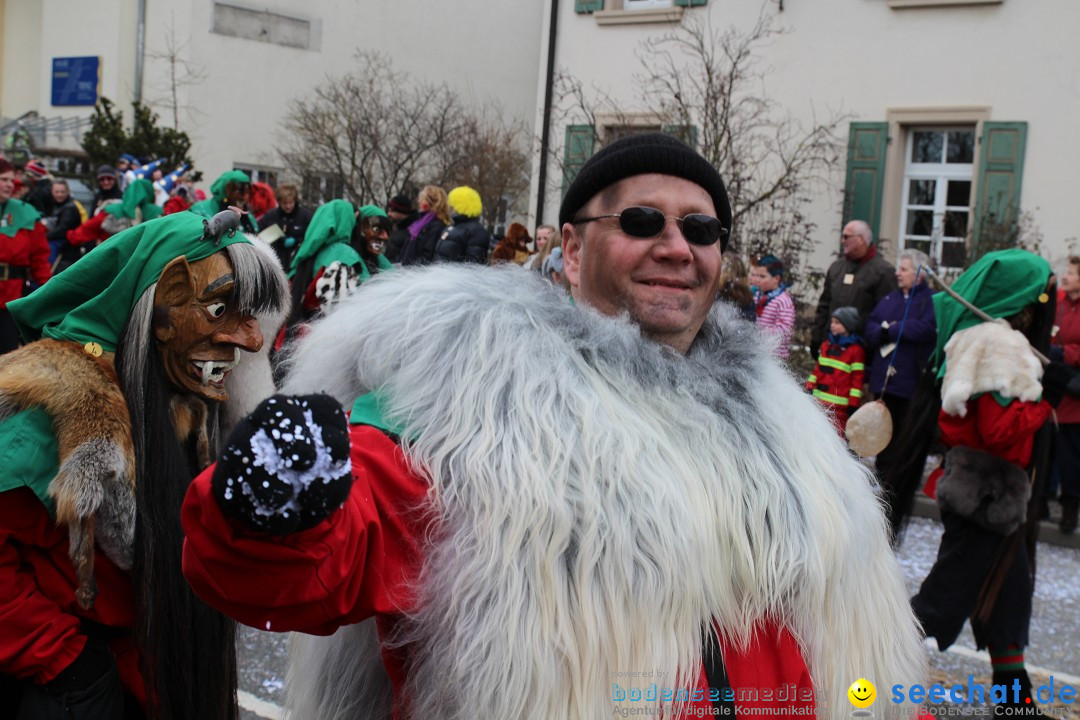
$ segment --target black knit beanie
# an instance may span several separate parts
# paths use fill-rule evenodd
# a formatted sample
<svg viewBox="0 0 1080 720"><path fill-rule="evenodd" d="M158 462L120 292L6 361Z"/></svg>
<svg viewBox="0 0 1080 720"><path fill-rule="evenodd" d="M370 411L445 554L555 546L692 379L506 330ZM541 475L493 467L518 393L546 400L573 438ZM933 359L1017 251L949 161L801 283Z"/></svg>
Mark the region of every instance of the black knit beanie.
<svg viewBox="0 0 1080 720"><path fill-rule="evenodd" d="M680 177L701 186L712 198L718 218L723 226L730 231L732 218L731 206L722 180L716 169L696 151L674 137L661 133L642 133L621 138L603 148L589 159L574 178L562 202L559 214L559 225L571 222L580 209L599 192L622 179L636 175L655 173Z"/></svg>

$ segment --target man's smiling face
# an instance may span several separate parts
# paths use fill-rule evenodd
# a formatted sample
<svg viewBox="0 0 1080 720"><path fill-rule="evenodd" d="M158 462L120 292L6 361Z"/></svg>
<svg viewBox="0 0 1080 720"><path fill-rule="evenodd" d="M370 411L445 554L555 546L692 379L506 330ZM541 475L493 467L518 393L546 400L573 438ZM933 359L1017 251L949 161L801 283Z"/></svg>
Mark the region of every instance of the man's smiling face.
<svg viewBox="0 0 1080 720"><path fill-rule="evenodd" d="M655 174L627 177L595 196L577 214L577 218L622 212L626 207L643 206L661 210L668 218L660 235L650 238L631 237L621 230L618 218L609 218L581 225L565 224L563 231L565 273L570 282L573 296L609 316L625 312L641 327L644 334L681 352L686 352L705 320L715 300L720 281L721 247L719 243L703 246L688 243L674 219L698 212L715 217L716 211L711 196L701 186L679 177Z"/></svg>

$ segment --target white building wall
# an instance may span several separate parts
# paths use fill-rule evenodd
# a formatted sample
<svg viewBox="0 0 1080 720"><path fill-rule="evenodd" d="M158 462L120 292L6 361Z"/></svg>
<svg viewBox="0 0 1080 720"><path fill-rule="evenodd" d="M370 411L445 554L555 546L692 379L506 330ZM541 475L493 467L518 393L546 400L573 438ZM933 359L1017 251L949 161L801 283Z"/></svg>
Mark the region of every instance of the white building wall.
<svg viewBox="0 0 1080 720"><path fill-rule="evenodd" d="M701 14L716 27L751 27L761 10L789 32L772 39L761 57L766 73L764 88L768 95L803 121L837 110L852 114L854 121L884 121L889 109L970 106L988 106L990 121L1027 121L1028 129L1021 207L1032 212L1046 242L1044 253L1054 261L1066 253L1066 239L1080 236L1070 205L1072 167L1080 157L1080 133L1075 132L1075 118L1080 116L1080 46L1074 40L1080 25L1080 4L1072 0L1008 0L990 5L893 9L886 0L867 2L785 0L782 13L775 2L711 0L706 7L686 9L686 14ZM672 30L671 24L599 26L594 16L575 14L572 2L563 5L558 44L558 66L624 100L629 111L638 103L632 76L641 67L633 51L648 36ZM823 267L838 248L844 173L841 166L832 179L833 190L820 193L810 214L818 226L818 251L813 264ZM561 190L561 176L551 175L545 219L555 219ZM882 228L883 236L896 238L897 227ZM561 145L564 130L560 126L552 134Z"/></svg>
<svg viewBox="0 0 1080 720"><path fill-rule="evenodd" d="M0 116L14 117L30 109L35 109L40 101L40 78L42 63L42 6L32 0L3 0L3 36L0 40L0 68L4 73L2 87L0 91Z"/></svg>
<svg viewBox="0 0 1080 720"><path fill-rule="evenodd" d="M521 0L511 3L458 2L444 3L398 0L392 3L319 0L303 3L272 0L246 7L311 20L316 49L305 50L212 33L213 2L188 3L190 10L183 19L190 28L190 59L210 75L205 81L188 87L186 104L197 109L184 125L193 140L196 164L211 178L238 163L281 166L275 151L281 122L290 99L308 94L329 75L340 75L352 69L356 49L376 50L388 57L396 71L408 73L413 79L447 84L469 102L497 101L507 115L531 123L534 111L534 80L540 42L537 26L541 4ZM152 1L152 28L162 26L165 15L174 15L180 25L180 3L165 5ZM162 62L154 62L152 78L162 77ZM241 0L229 4L246 6Z"/></svg>
<svg viewBox="0 0 1080 720"><path fill-rule="evenodd" d="M469 102L496 101L508 116L531 124L534 119L536 70L539 61L541 2L534 0L492 3L481 0L456 0L452 3L411 0L380 2L373 0L227 0L227 5L310 20L317 39L309 50L212 33L215 1L209 0L146 0L146 54L142 98L153 103L164 124L172 124L171 111L162 100L168 91L168 63L151 56L166 52L169 29L183 48L183 58L207 75L203 81L181 89L179 104L191 109L179 123L193 140L192 157L209 181L236 163L281 166L275 151L277 130L291 98L307 94L328 75L349 71L356 48L383 51L397 69L416 79L447 84ZM91 115L91 108L55 108L50 105L51 58L60 56L102 55L102 92L130 117L130 102L134 95L136 18L135 0L4 0L2 87L0 114L11 117L33 109L44 116Z"/></svg>

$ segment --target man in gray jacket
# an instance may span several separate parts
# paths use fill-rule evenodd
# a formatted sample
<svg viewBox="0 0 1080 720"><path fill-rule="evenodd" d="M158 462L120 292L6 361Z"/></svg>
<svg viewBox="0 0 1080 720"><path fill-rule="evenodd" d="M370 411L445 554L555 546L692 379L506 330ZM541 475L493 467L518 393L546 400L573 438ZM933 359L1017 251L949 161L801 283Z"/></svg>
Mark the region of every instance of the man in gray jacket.
<svg viewBox="0 0 1080 720"><path fill-rule="evenodd" d="M820 299L817 307L811 342L811 352L816 356L828 330L828 326L832 313L838 308L851 305L859 310L861 325L875 306L883 297L897 288L894 267L878 255L872 231L866 222L859 220L852 220L844 226L841 239L843 257L835 261L827 270Z"/></svg>

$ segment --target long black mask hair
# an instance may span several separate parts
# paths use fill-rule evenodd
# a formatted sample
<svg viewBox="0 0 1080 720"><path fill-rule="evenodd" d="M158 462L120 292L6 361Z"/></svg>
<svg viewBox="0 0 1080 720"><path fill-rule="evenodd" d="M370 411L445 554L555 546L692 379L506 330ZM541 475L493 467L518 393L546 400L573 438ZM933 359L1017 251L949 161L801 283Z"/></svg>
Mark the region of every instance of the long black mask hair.
<svg viewBox="0 0 1080 720"><path fill-rule="evenodd" d="M147 697L148 717L154 720L200 720L206 718L237 719L236 686L235 623L199 600L192 592L181 572L182 531L179 512L188 485L199 471L192 448L180 445L170 413L170 395L164 371L153 342L124 342L139 323L146 327L145 312L136 311L128 321L116 358L119 377L142 376L137 390L129 380L124 390L132 420L136 465L137 514L132 574L135 599L136 639ZM210 432L216 429L216 408L211 407ZM152 311L152 291L148 295Z"/></svg>

